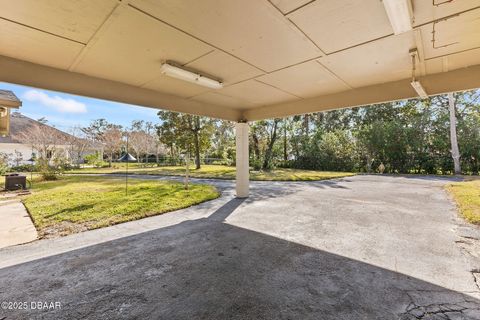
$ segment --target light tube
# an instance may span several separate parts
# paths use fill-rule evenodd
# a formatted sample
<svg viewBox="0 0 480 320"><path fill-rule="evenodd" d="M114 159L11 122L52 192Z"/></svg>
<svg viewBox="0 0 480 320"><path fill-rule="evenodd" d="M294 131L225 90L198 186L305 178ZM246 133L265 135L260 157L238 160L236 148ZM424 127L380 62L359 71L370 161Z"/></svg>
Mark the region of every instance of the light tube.
<svg viewBox="0 0 480 320"><path fill-rule="evenodd" d="M383 0L383 2L387 15L389 19L395 35L396 35L412 30L412 8L410 0Z"/></svg>
<svg viewBox="0 0 480 320"><path fill-rule="evenodd" d="M219 89L223 88L223 83L214 79L209 78L201 75L181 68L167 63L163 63L161 67L161 73L174 78L197 84L198 85L214 89Z"/></svg>

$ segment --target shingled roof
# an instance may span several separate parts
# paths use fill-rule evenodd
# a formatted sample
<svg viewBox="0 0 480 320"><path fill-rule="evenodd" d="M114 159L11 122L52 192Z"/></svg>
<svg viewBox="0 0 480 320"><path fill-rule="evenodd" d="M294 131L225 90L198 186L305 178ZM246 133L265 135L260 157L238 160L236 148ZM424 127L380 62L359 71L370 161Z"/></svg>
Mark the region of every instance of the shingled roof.
<svg viewBox="0 0 480 320"><path fill-rule="evenodd" d="M10 113L10 135L6 137L0 137L0 143L22 143L21 137L23 132L30 128L35 126L48 128L48 130L52 130L56 131L59 135L63 136L66 141L74 137L69 134L35 120L25 116L17 112Z"/></svg>
<svg viewBox="0 0 480 320"><path fill-rule="evenodd" d="M6 90L0 90L0 106L2 106L12 108L17 108L22 105L22 103L16 96L12 91Z"/></svg>

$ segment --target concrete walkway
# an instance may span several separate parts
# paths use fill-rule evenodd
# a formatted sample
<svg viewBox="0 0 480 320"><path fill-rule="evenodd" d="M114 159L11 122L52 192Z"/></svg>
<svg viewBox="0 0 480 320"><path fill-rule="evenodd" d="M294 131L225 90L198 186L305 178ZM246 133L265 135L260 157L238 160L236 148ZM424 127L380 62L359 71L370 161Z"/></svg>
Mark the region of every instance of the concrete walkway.
<svg viewBox="0 0 480 320"><path fill-rule="evenodd" d="M45 240L0 250L0 301L51 301L61 303L62 308L41 312L37 310L16 311L0 310L0 318L65 319L88 318L224 319L480 319L480 293L477 277L480 270L478 243L480 236L478 228L468 226L457 217L454 206L443 189L446 179L375 176L358 176L336 180L303 183L283 182L252 182L252 196L244 201L233 198L233 183L229 181L213 181L223 192L223 197L195 207L141 220L61 238Z"/></svg>
<svg viewBox="0 0 480 320"><path fill-rule="evenodd" d="M0 200L0 248L31 242L37 239L37 232L27 211L22 203L17 199L12 199L10 200Z"/></svg>

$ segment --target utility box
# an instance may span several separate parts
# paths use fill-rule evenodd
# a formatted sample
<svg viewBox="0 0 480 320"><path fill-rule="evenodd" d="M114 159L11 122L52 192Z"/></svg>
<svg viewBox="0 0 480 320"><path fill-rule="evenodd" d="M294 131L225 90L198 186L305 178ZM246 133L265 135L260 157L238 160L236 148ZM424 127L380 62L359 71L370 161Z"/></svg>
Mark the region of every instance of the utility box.
<svg viewBox="0 0 480 320"><path fill-rule="evenodd" d="M22 176L18 174L7 174L9 175L5 175L5 190L11 191L16 190L25 190L26 188L26 176Z"/></svg>

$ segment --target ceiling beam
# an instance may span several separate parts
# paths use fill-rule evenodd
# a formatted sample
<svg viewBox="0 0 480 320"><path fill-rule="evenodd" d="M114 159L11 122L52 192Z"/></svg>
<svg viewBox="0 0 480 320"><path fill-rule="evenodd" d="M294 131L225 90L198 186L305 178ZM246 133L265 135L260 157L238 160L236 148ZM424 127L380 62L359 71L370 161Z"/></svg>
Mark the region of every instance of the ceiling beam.
<svg viewBox="0 0 480 320"><path fill-rule="evenodd" d="M187 99L173 95L109 80L103 79L82 74L23 61L3 56L0 56L0 81L84 96L153 108L206 116L222 119L236 121L241 120L241 111L223 106L214 105Z"/></svg>
<svg viewBox="0 0 480 320"><path fill-rule="evenodd" d="M417 94L410 84L411 79L405 79L403 80L374 85L322 96L286 103L275 104L258 108L245 110L242 118L249 121L259 120L269 118L274 118L339 109L401 100L413 98L418 98ZM451 92L475 89L480 87L480 65L475 65L470 67L426 76L418 78L429 95L436 95Z"/></svg>
<svg viewBox="0 0 480 320"><path fill-rule="evenodd" d="M292 102L269 105L258 108L241 110L191 100L165 93L77 73L36 64L3 56L0 56L0 81L91 97L165 110L187 113L234 121L243 120L250 121L324 111L400 100L418 97L408 79L364 87L341 92ZM426 91L430 95L480 88L480 64L471 67L420 77L419 79Z"/></svg>

